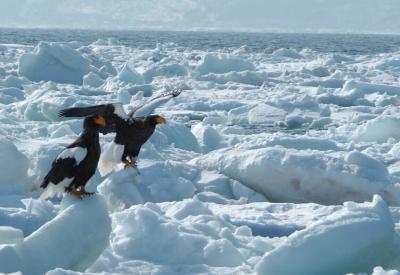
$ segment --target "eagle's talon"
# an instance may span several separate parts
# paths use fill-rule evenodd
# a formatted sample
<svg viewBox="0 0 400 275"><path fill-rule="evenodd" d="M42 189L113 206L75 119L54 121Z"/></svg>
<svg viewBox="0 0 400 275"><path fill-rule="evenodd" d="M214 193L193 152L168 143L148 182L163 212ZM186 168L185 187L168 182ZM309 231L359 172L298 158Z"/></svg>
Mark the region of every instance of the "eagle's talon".
<svg viewBox="0 0 400 275"><path fill-rule="evenodd" d="M69 187L65 189L66 192L72 194L78 198L82 200L84 198L82 197L91 196L95 194L95 192L87 192L84 188L84 187L79 188L79 190L74 187Z"/></svg>
<svg viewBox="0 0 400 275"><path fill-rule="evenodd" d="M137 162L135 161L124 160L123 163L125 164L124 169L131 168L136 168L137 166Z"/></svg>

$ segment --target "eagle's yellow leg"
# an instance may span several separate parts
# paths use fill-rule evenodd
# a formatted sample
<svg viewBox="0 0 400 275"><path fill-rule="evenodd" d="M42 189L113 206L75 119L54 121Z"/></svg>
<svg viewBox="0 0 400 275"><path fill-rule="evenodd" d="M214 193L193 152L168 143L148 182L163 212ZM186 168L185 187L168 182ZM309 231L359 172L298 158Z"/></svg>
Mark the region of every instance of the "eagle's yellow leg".
<svg viewBox="0 0 400 275"><path fill-rule="evenodd" d="M79 199L83 199L83 197L88 196L94 195L96 193L92 192L87 192L84 187L79 187L79 189L78 189L74 186L68 189L67 188L67 192L72 194L79 198Z"/></svg>

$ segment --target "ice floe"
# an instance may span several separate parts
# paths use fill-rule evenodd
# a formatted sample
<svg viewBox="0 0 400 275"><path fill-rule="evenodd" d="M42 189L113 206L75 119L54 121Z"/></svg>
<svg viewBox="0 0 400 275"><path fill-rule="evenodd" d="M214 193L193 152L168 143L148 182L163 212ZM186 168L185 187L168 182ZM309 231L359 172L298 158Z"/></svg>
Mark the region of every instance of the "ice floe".
<svg viewBox="0 0 400 275"><path fill-rule="evenodd" d="M311 50L281 49L253 50L247 46L214 50L159 44L153 48L121 45L118 41L105 40L84 44L78 42L64 43L42 42L37 45L0 45L0 272L22 272L26 274L236 274L396 274L399 264L398 236L400 217L400 122L399 53L368 54L324 53ZM150 111L166 118L168 123L157 128L150 140L144 144L138 158L138 169L124 169L122 164L108 166L107 173L96 173L86 186L97 194L81 201L66 195L61 200L40 201L40 184L52 161L82 130L81 119L62 120L57 115L62 108L120 102L128 112L148 101L150 97L176 88L184 89L181 95ZM111 133L100 138L103 151L114 137ZM149 110L142 109L141 115L146 115Z"/></svg>

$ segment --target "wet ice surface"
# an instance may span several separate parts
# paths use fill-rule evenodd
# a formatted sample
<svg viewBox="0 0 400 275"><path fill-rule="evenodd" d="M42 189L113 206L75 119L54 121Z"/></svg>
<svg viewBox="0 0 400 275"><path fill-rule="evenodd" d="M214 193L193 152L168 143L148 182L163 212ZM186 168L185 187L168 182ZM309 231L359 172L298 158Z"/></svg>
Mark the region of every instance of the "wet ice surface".
<svg viewBox="0 0 400 275"><path fill-rule="evenodd" d="M0 72L0 271L57 274L104 273L109 274L241 274L324 274L364 273L391 274L399 267L398 246L400 191L400 108L400 65L399 38L394 36L329 36L307 35L171 33L62 31L40 30L1 30L0 36ZM81 120L60 120L56 113L63 108L121 101L127 111L154 95L175 88L184 89L183 94L155 110L167 119L168 124L159 126L149 142L143 146L139 159L140 176L134 169L123 170L119 166L105 178L96 173L87 186L90 191L97 191L97 196L80 201L68 196L43 202L38 200L40 184L60 150L73 141L81 131ZM38 259L35 251L46 250L50 256ZM100 136L103 148L114 136Z"/></svg>

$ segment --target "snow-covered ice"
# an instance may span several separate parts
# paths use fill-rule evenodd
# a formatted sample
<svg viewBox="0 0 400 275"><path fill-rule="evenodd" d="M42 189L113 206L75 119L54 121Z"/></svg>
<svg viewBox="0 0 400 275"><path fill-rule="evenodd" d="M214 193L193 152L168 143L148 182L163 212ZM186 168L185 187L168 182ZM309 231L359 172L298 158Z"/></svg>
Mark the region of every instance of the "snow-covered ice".
<svg viewBox="0 0 400 275"><path fill-rule="evenodd" d="M15 243L15 245L9 246L2 246L0 249L0 272L8 272L21 271L25 274L43 274L52 269L60 267L83 271L95 261L108 244L111 227L111 221L108 215L106 204L100 196L88 198L84 201L68 196L62 201L60 212L55 218L49 221L31 234L22 240L18 240L19 236L15 232L8 230L10 237L14 233ZM1 232L1 234L6 234L6 232Z"/></svg>
<svg viewBox="0 0 400 275"><path fill-rule="evenodd" d="M49 80L61 83L65 83L82 84L84 74L89 73L89 61L83 57L74 49L64 44L49 43L41 42L36 48L34 53L28 53L21 56L19 62L19 74L26 77L32 81Z"/></svg>
<svg viewBox="0 0 400 275"><path fill-rule="evenodd" d="M356 54L318 52L310 49L281 49L254 51L247 47L211 49L182 47L175 44L159 44L154 47L125 46L115 41L98 41L91 43L40 42L36 45L3 44L0 49L0 272L9 273L64 275L79 274L397 274L400 267L400 129L400 52ZM68 195L46 201L38 199L42 191L39 187L52 162L78 136L82 128L82 119L60 119L57 114L62 108L121 102L126 112L135 109L151 97L176 88L182 89L183 93L155 110L169 122L157 127L151 139L144 145L138 158L138 169L127 169L102 155L100 169L87 184L87 190L98 192L94 196L78 200ZM109 145L115 135L99 136L103 150L121 150ZM142 115L150 108L141 108Z"/></svg>
<svg viewBox="0 0 400 275"><path fill-rule="evenodd" d="M349 270L368 271L377 264L381 264L390 259L394 249L395 243L394 225L389 210L380 197L376 196L372 202L358 205L348 201L342 209L311 224L303 230L298 231L289 236L281 245L266 254L257 265L256 269L259 274L342 274ZM319 259L311 264L315 259Z"/></svg>

